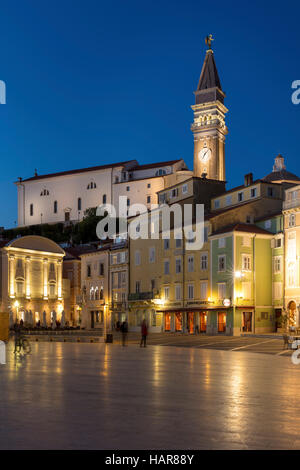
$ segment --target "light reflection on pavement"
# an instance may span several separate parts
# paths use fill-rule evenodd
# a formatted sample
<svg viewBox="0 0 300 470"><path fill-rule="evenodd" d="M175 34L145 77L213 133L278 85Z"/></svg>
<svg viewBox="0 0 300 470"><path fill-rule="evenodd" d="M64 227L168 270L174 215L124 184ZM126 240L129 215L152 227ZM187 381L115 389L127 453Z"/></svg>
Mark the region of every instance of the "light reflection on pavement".
<svg viewBox="0 0 300 470"><path fill-rule="evenodd" d="M32 343L32 355L15 358L12 352L12 342L8 349L7 365L0 365L0 449L274 449L279 448L300 449L300 403L299 399L300 375L300 366L293 365L288 357L268 354L256 354L247 350L237 351L165 346L150 346L145 349L131 343L125 349L118 345L63 343Z"/></svg>

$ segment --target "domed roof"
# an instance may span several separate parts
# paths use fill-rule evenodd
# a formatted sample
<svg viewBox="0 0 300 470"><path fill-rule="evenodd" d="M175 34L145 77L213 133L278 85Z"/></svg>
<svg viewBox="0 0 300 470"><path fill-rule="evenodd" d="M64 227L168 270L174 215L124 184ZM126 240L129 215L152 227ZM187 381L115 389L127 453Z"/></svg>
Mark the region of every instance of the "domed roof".
<svg viewBox="0 0 300 470"><path fill-rule="evenodd" d="M40 251L44 252L57 254L61 255L65 255L64 251L58 244L51 240L47 238L39 236L33 235L27 235L29 236L20 237L13 240L6 245L7 247L16 248L35 251Z"/></svg>

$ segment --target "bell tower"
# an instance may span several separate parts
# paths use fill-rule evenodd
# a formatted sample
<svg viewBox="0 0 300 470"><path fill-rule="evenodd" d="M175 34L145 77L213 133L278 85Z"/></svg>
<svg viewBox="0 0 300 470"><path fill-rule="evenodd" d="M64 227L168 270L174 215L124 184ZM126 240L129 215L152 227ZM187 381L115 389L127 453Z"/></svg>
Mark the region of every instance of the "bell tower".
<svg viewBox="0 0 300 470"><path fill-rule="evenodd" d="M192 107L194 114L194 121L191 127L194 137L194 175L200 177L205 174L206 178L225 181L225 137L228 131L225 122L225 115L228 111L224 104L225 93L223 92L215 63L213 50L211 49L212 35L208 35L205 41L208 46L197 89L194 93L195 95L195 103Z"/></svg>

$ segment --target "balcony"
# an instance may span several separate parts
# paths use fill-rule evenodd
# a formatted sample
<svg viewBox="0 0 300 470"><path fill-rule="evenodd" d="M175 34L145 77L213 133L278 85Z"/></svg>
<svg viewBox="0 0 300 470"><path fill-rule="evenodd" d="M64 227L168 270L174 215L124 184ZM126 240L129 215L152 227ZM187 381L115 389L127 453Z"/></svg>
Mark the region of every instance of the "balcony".
<svg viewBox="0 0 300 470"><path fill-rule="evenodd" d="M300 199L299 197L291 200L287 200L283 202L283 210L285 210L300 207Z"/></svg>
<svg viewBox="0 0 300 470"><path fill-rule="evenodd" d="M141 292L137 293L130 293L128 296L128 300L131 301L148 300L152 300L154 297L154 293L152 292Z"/></svg>

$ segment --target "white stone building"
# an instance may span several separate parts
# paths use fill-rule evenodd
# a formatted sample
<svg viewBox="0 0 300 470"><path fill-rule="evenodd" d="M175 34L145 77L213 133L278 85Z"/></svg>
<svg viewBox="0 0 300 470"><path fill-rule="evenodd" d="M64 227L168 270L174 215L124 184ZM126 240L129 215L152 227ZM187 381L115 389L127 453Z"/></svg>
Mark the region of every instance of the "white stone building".
<svg viewBox="0 0 300 470"><path fill-rule="evenodd" d="M176 160L140 166L136 160L131 161L44 175L35 174L32 178L24 179L20 178L16 183L18 190L18 227L44 223L73 222L80 221L83 217L86 210L107 203L114 204L118 211L119 196L126 196L128 200L128 206L137 203L148 205L157 202L157 191L189 176L191 172L187 170L184 160Z"/></svg>

